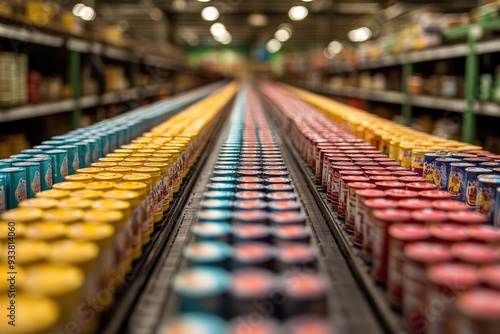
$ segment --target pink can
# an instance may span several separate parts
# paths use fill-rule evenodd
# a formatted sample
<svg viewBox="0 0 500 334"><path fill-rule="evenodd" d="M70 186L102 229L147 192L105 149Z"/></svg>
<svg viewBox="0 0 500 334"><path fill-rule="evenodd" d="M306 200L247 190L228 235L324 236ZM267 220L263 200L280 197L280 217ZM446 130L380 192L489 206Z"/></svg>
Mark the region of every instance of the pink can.
<svg viewBox="0 0 500 334"><path fill-rule="evenodd" d="M477 243L471 242L463 242L454 244L451 249L452 255L458 260L465 263L478 267L486 265L491 265L497 263L500 258L497 254L497 250L493 247L488 245L482 245Z"/></svg>
<svg viewBox="0 0 500 334"><path fill-rule="evenodd" d="M444 223L448 221L448 217L446 212L430 208L430 209L419 210L412 212L412 222L420 224L425 225L429 227L430 226Z"/></svg>
<svg viewBox="0 0 500 334"><path fill-rule="evenodd" d="M418 193L409 190L396 188L397 189L393 189L387 190L385 191L388 198L392 199L397 201L405 199L416 198L418 197Z"/></svg>
<svg viewBox="0 0 500 334"><path fill-rule="evenodd" d="M396 181L378 181L380 182L375 182L377 189L384 191L395 189L405 189L406 187L404 183ZM390 176L393 177L395 176Z"/></svg>
<svg viewBox="0 0 500 334"><path fill-rule="evenodd" d="M389 236L388 231L390 226L394 224L405 223L410 222L411 218L410 211L397 209L386 209L384 210L377 210L373 212L374 222L373 246L372 267L372 275L377 282L384 284L387 282L388 259L389 247Z"/></svg>
<svg viewBox="0 0 500 334"><path fill-rule="evenodd" d="M432 237L434 242L441 243L450 246L455 243L460 242L464 242L469 240L469 237L466 226L455 224L436 224L429 227L429 231Z"/></svg>
<svg viewBox="0 0 500 334"><path fill-rule="evenodd" d="M439 200L433 201L432 206L433 204L433 208L449 212L465 211L469 211L471 208L466 204L456 200L449 199L445 200Z"/></svg>
<svg viewBox="0 0 500 334"><path fill-rule="evenodd" d="M388 266L388 274L387 289L388 297L392 305L399 309L402 304L402 296L403 290L402 283L404 259L404 247L410 243L421 241L428 241L431 237L427 229L424 225L416 224L396 224L389 227L389 234L390 238L389 243Z"/></svg>
<svg viewBox="0 0 500 334"><path fill-rule="evenodd" d="M432 208L432 202L430 201L417 198L409 198L407 199L399 200L398 203L398 207L405 210L414 211L428 209Z"/></svg>
<svg viewBox="0 0 500 334"><path fill-rule="evenodd" d="M473 334L477 333L484 334L498 334L498 330L500 327L500 303L498 302L500 299L500 291L486 288L477 288L465 292L458 297L456 304L458 312L458 321L461 328L467 330L460 332L466 334Z"/></svg>
<svg viewBox="0 0 500 334"><path fill-rule="evenodd" d="M418 192L422 191L431 190L437 190L438 188L438 186L434 184L425 182L412 182L406 184L406 189L409 190Z"/></svg>
<svg viewBox="0 0 500 334"><path fill-rule="evenodd" d="M363 235L365 227L364 225L367 218L368 210L365 204L366 200L378 198L383 198L386 196L384 192L379 190L373 189L367 189L365 190L358 190L356 194L356 211L354 227L354 237L353 241L355 246L362 247L363 243Z"/></svg>
<svg viewBox="0 0 500 334"><path fill-rule="evenodd" d="M344 226L347 231L352 233L354 232L356 216L357 216L357 192L362 190L375 189L375 185L367 182L348 182L347 185L347 204L345 224Z"/></svg>
<svg viewBox="0 0 500 334"><path fill-rule="evenodd" d="M500 249L500 229L489 225L474 225L467 228L468 233L471 242L476 242L478 243L491 245L497 249Z"/></svg>

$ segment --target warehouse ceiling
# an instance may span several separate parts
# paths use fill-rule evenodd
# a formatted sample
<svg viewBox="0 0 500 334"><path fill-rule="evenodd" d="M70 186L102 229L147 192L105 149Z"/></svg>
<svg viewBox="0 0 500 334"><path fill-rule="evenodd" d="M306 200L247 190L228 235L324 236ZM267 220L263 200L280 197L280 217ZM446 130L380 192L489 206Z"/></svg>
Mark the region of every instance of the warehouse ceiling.
<svg viewBox="0 0 500 334"><path fill-rule="evenodd" d="M231 44L251 47L262 44L271 39L280 25L284 23L292 24L293 30L291 38L287 43L302 48L324 46L333 39L346 40L348 31L361 26L371 24L375 36L382 25L392 16L398 16L423 5L432 4L447 12L456 12L467 11L477 5L477 0L432 1L426 0L407 0L403 1L385 0L213 0L95 0L95 8L101 19L122 26L133 38L145 41L166 40L178 45L201 45L212 46L219 45L210 33L210 27L215 22L223 23L232 37ZM287 17L290 7L299 5L305 6L310 13L304 20L296 22ZM221 15L213 22L204 21L201 17L201 11L207 6L215 6ZM254 14L262 14L266 22L261 26L252 25L248 19Z"/></svg>

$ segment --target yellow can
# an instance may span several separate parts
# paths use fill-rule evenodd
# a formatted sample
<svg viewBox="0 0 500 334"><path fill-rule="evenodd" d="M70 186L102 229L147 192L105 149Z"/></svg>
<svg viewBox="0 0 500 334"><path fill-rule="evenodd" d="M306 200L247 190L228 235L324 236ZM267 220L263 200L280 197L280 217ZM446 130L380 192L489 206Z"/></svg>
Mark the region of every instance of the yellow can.
<svg viewBox="0 0 500 334"><path fill-rule="evenodd" d="M7 295L6 291L7 292L10 290L11 286L10 276L9 272L13 272L12 271L7 262L4 263L0 263L0 296ZM15 285L17 285L24 281L26 276L24 268L20 266L16 265L15 268L16 275L15 280ZM0 323L0 328L2 328L1 325Z"/></svg>
<svg viewBox="0 0 500 334"><path fill-rule="evenodd" d="M51 189L50 190L46 190L41 192L38 192L35 196L38 198L49 198L58 200L66 198L70 196L71 192L67 190Z"/></svg>
<svg viewBox="0 0 500 334"><path fill-rule="evenodd" d="M65 177L65 181L70 182L88 183L93 181L92 174L79 173L77 174L69 175Z"/></svg>
<svg viewBox="0 0 500 334"><path fill-rule="evenodd" d="M162 203L162 211L166 211L168 209L170 201L173 199L173 194L172 187L170 183L169 170L170 165L168 163L154 162L148 162L144 164L144 167L150 167L159 168L161 173L160 186L160 191L159 195Z"/></svg>
<svg viewBox="0 0 500 334"><path fill-rule="evenodd" d="M95 174L99 173L104 172L104 168L98 167L90 167L86 168L82 168L77 170L77 173L80 174Z"/></svg>
<svg viewBox="0 0 500 334"><path fill-rule="evenodd" d="M20 223L28 224L33 223L40 220L43 215L43 210L36 208L15 208L17 209L12 209L5 212L0 216L0 220L7 223L12 222L15 224Z"/></svg>
<svg viewBox="0 0 500 334"><path fill-rule="evenodd" d="M412 155L414 144L409 142L403 142L399 144L398 153L398 159L400 162L402 167L410 168L411 167Z"/></svg>
<svg viewBox="0 0 500 334"><path fill-rule="evenodd" d="M5 242L3 243L8 244L9 237L10 238L15 237L16 241L24 238L26 233L27 227L25 224L21 223L17 223L13 224L13 222L0 222L0 242Z"/></svg>
<svg viewBox="0 0 500 334"><path fill-rule="evenodd" d="M89 190L95 190L108 191L114 189L114 188L116 184L115 182L105 181L95 181L85 185L85 188Z"/></svg>
<svg viewBox="0 0 500 334"><path fill-rule="evenodd" d="M151 175L143 173L137 173L133 172L132 174L126 175L123 177L123 181L126 182L138 182L145 183L151 190L152 186L152 179L153 179Z"/></svg>
<svg viewBox="0 0 500 334"><path fill-rule="evenodd" d="M104 168L103 169L112 167L117 166L117 163L119 162L106 162L98 161L100 162L95 162L90 165L93 167L100 168Z"/></svg>
<svg viewBox="0 0 500 334"><path fill-rule="evenodd" d="M161 173L160 168L154 167L140 167L132 169L134 173L140 173L149 174L152 178L152 193L151 191L153 202L153 222L156 223L162 220L163 213L163 200L161 196L161 188L162 186L160 182L161 178L160 179Z"/></svg>
<svg viewBox="0 0 500 334"><path fill-rule="evenodd" d="M142 164L143 163L146 161L147 157L138 157L132 156L123 160L125 161L123 162L136 162L136 163L138 162Z"/></svg>
<svg viewBox="0 0 500 334"><path fill-rule="evenodd" d="M121 162L120 162L117 167L124 167L133 168L142 166L143 162L125 161Z"/></svg>
<svg viewBox="0 0 500 334"><path fill-rule="evenodd" d="M80 190L84 189L85 185L85 183L81 182L61 182L53 185L53 189L61 190L74 191Z"/></svg>
<svg viewBox="0 0 500 334"><path fill-rule="evenodd" d="M104 173L101 173L93 175L94 180L97 181L105 181L118 183L122 181L123 175L119 173L106 172L102 172Z"/></svg>
<svg viewBox="0 0 500 334"><path fill-rule="evenodd" d="M58 209L53 209L45 211L43 215L43 220L47 222L55 223L68 224L72 224L77 223L82 221L84 217L84 211L79 209L66 209L56 208Z"/></svg>
<svg viewBox="0 0 500 334"><path fill-rule="evenodd" d="M119 166L107 168L106 171L107 172L113 173L117 173L123 176L124 175L130 174L132 171L132 167L122 166L119 165ZM134 167L136 167L135 165Z"/></svg>
<svg viewBox="0 0 500 334"><path fill-rule="evenodd" d="M41 222L42 223L35 223L28 226L25 235L26 239L34 240L38 240L50 242L61 240L66 238L68 234L68 227L62 224L45 223Z"/></svg>
<svg viewBox="0 0 500 334"><path fill-rule="evenodd" d="M49 244L45 241L35 240L21 239L23 240L17 240L16 243L15 265L26 266L44 262L47 261L51 249ZM9 256L6 246L2 251L1 255L2 262L8 262Z"/></svg>
<svg viewBox="0 0 500 334"><path fill-rule="evenodd" d="M70 197L59 201L57 207L63 209L79 209L84 210L89 209L93 202L89 199L85 199L76 197Z"/></svg>
<svg viewBox="0 0 500 334"><path fill-rule="evenodd" d="M35 197L35 198L28 199L19 203L19 207L22 208L36 208L44 210L46 210L57 207L58 201L58 200L50 198L39 198Z"/></svg>
<svg viewBox="0 0 500 334"><path fill-rule="evenodd" d="M116 163L121 162L127 157L111 157L105 156L107 157L99 158L99 163Z"/></svg>
<svg viewBox="0 0 500 334"><path fill-rule="evenodd" d="M59 321L61 313L61 308L55 300L42 296L28 295L24 293L17 293L15 299L18 306L16 309L16 317L15 328L8 323L10 312L9 308L12 299L3 293L0 297L0 317L4 320L0 322L0 332L12 334L45 334L55 332L56 325Z"/></svg>
<svg viewBox="0 0 500 334"><path fill-rule="evenodd" d="M101 198L102 194L105 193L101 190L97 190L85 189L84 190L76 191L71 193L70 198L75 198L93 200Z"/></svg>

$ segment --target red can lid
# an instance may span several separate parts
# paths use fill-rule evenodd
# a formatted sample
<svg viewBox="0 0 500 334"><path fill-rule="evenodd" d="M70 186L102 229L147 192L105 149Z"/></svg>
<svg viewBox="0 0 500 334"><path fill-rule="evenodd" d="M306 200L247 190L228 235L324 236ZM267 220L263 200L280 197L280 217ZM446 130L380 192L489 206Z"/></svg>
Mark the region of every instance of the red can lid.
<svg viewBox="0 0 500 334"><path fill-rule="evenodd" d="M362 154L361 154L354 156L352 155L350 156L353 161L360 162L360 163L365 162L372 162L374 161L370 158L367 158L366 155Z"/></svg>
<svg viewBox="0 0 500 334"><path fill-rule="evenodd" d="M377 187L373 184L366 182L351 182L347 183L347 185L349 188L356 189L373 189Z"/></svg>
<svg viewBox="0 0 500 334"><path fill-rule="evenodd" d="M482 224L486 223L487 219L487 216L478 212L472 211L457 211L453 212L448 212L448 217L451 221L463 224L471 225L476 224Z"/></svg>
<svg viewBox="0 0 500 334"><path fill-rule="evenodd" d="M470 210L470 207L466 204L459 201L449 199L447 200L439 200L433 201L432 206L437 209L445 211L466 211Z"/></svg>
<svg viewBox="0 0 500 334"><path fill-rule="evenodd" d="M496 249L491 246L470 242L466 242L462 243L458 243L452 246L451 251L453 256L459 260L469 263L474 264L480 265L491 264L495 263L498 259L496 252Z"/></svg>
<svg viewBox="0 0 500 334"><path fill-rule="evenodd" d="M374 189L361 189L356 192L356 196L360 197L369 198L383 198L386 196L384 192L385 191Z"/></svg>
<svg viewBox="0 0 500 334"><path fill-rule="evenodd" d="M375 185L382 188L388 188L392 189L397 188L405 188L405 184L401 182L395 181L378 181L380 182L376 182ZM392 177L394 177L393 175Z"/></svg>
<svg viewBox="0 0 500 334"><path fill-rule="evenodd" d="M426 198L429 199L447 199L451 198L451 194L449 192L440 190L423 190L425 191L421 191L418 193L420 197Z"/></svg>
<svg viewBox="0 0 500 334"><path fill-rule="evenodd" d="M418 224L411 224L406 223L402 224L396 224L389 227L389 235L393 238L398 240L407 241L425 241L430 239L430 235L426 227L422 225Z"/></svg>
<svg viewBox="0 0 500 334"><path fill-rule="evenodd" d="M341 176L354 175L363 176L364 174L364 172L359 170L341 170L340 173Z"/></svg>
<svg viewBox="0 0 500 334"><path fill-rule="evenodd" d="M377 220L387 222L406 222L410 220L411 218L410 211L406 210L396 209L385 209L381 210L375 210L373 214L373 215Z"/></svg>
<svg viewBox="0 0 500 334"><path fill-rule="evenodd" d="M413 261L421 263L430 264L449 261L453 260L450 249L449 247L438 243L430 242L416 242L405 246L404 251L405 257Z"/></svg>
<svg viewBox="0 0 500 334"><path fill-rule="evenodd" d="M411 171L394 171L393 174L394 175L399 177L410 176L418 176L418 173Z"/></svg>
<svg viewBox="0 0 500 334"><path fill-rule="evenodd" d="M358 169L360 168L356 166L350 161L337 161L333 163L331 163L330 167L336 169L342 169L348 167L352 167L356 169Z"/></svg>
<svg viewBox="0 0 500 334"><path fill-rule="evenodd" d="M425 181L426 180L422 177L418 176L401 176L397 178L400 182L409 183L420 182L424 183Z"/></svg>
<svg viewBox="0 0 500 334"><path fill-rule="evenodd" d="M424 210L419 210L412 212L412 219L417 222L428 224L441 223L447 221L448 218L445 212L440 210L430 209L422 209Z"/></svg>
<svg viewBox="0 0 500 334"><path fill-rule="evenodd" d="M468 226L468 232L469 236L474 240L485 242L500 242L500 229L489 225L476 225L474 226Z"/></svg>
<svg viewBox="0 0 500 334"><path fill-rule="evenodd" d="M386 169L383 167L381 167L377 165L360 165L361 169L364 171L383 171Z"/></svg>
<svg viewBox="0 0 500 334"><path fill-rule="evenodd" d="M304 299L309 300L318 298L323 297L327 289L327 281L317 274L304 272L298 272L293 275L285 275L283 283L283 288L286 295L294 297L302 300Z"/></svg>
<svg viewBox="0 0 500 334"><path fill-rule="evenodd" d="M390 176L391 174L392 173L386 170L368 170L364 173L368 176Z"/></svg>
<svg viewBox="0 0 500 334"><path fill-rule="evenodd" d="M370 181L375 182L379 182L392 181L396 182L397 181L397 177L389 175L378 175L374 176L369 176ZM369 171L365 172L368 173L368 172Z"/></svg>
<svg viewBox="0 0 500 334"><path fill-rule="evenodd" d="M376 198L374 199L369 199L365 201L365 206L366 206L371 209L396 209L397 207L397 201L391 200L384 198Z"/></svg>
<svg viewBox="0 0 500 334"><path fill-rule="evenodd" d="M436 224L429 227L429 231L432 236L437 239L450 242L457 242L464 241L468 240L469 236L468 235L467 230L463 225L453 224Z"/></svg>
<svg viewBox="0 0 500 334"><path fill-rule="evenodd" d="M401 170L398 168L402 168L398 162L394 161L381 161L383 162L379 162L380 167L381 166L385 166L387 170L392 171L397 170ZM405 168L402 169L406 170ZM395 168L397 169L394 169Z"/></svg>
<svg viewBox="0 0 500 334"><path fill-rule="evenodd" d="M263 181L261 178L257 177L238 177L236 181L240 183L259 183Z"/></svg>
<svg viewBox="0 0 500 334"><path fill-rule="evenodd" d="M352 175L348 176L342 176L341 178L344 182L348 183L353 182L368 182L369 180L368 178L361 176Z"/></svg>
<svg viewBox="0 0 500 334"><path fill-rule="evenodd" d="M442 263L434 265L427 270L427 277L431 283L441 287L446 287L450 289L463 291L478 286L480 283L480 279L476 267L462 263Z"/></svg>
<svg viewBox="0 0 500 334"><path fill-rule="evenodd" d="M407 198L409 199L398 200L398 205L400 208L414 211L415 210L422 210L427 208L431 208L431 202L428 200L416 198Z"/></svg>
<svg viewBox="0 0 500 334"><path fill-rule="evenodd" d="M393 172L400 171L409 171L409 169L405 167L400 166L399 163L396 162L397 166L393 165L393 166L386 167L386 170L393 171Z"/></svg>
<svg viewBox="0 0 500 334"><path fill-rule="evenodd" d="M309 231L306 226L298 225L285 225L283 226L279 226L274 229L274 232L276 236L289 239L290 238L299 238L307 237L310 235Z"/></svg>
<svg viewBox="0 0 500 334"><path fill-rule="evenodd" d="M390 189L385 191L387 196L391 198L397 199L412 198L416 198L418 195L418 193L414 191L403 189Z"/></svg>
<svg viewBox="0 0 500 334"><path fill-rule="evenodd" d="M458 297L457 302L457 307L459 312L470 318L496 322L500 317L500 292L492 289L481 288L477 288L466 292L465 292Z"/></svg>
<svg viewBox="0 0 500 334"><path fill-rule="evenodd" d="M394 159L389 158L384 156L380 156L380 157L375 158L372 160L379 162L391 162L391 163L395 162Z"/></svg>
<svg viewBox="0 0 500 334"><path fill-rule="evenodd" d="M237 189L240 190L244 191L245 190L250 190L248 191L255 190L260 191L266 188L261 184L259 183L242 183L238 185L237 184Z"/></svg>
<svg viewBox="0 0 500 334"><path fill-rule="evenodd" d="M233 227L233 235L238 236L246 238L253 237L263 237L267 236L271 233L270 232L268 227L264 225L252 224L239 224Z"/></svg>
<svg viewBox="0 0 500 334"><path fill-rule="evenodd" d="M496 264L494 265L490 265L482 267L479 272L479 275L482 281L489 286L498 290L500 290L500 264Z"/></svg>
<svg viewBox="0 0 500 334"><path fill-rule="evenodd" d="M406 184L406 188L409 190L416 191L421 192L419 191L433 190L437 190L438 188L438 186L432 183L424 182L412 182Z"/></svg>
<svg viewBox="0 0 500 334"><path fill-rule="evenodd" d="M339 162L350 162L351 160L351 159L345 156L337 156L327 155L327 158L329 162L337 164L335 163Z"/></svg>

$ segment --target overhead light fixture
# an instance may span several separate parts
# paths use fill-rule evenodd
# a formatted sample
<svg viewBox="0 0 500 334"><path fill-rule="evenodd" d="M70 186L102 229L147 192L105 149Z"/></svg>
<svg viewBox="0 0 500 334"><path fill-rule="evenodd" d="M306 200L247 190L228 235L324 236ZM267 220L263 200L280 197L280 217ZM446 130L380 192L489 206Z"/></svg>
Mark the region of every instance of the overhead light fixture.
<svg viewBox="0 0 500 334"><path fill-rule="evenodd" d="M81 10L87 6L83 5L85 4L79 3L75 5L74 6L72 10L73 15L78 16L76 17L80 17Z"/></svg>
<svg viewBox="0 0 500 334"><path fill-rule="evenodd" d="M72 10L72 13L76 16L86 21L91 21L95 19L96 17L96 13L94 9L81 3L79 3L74 6Z"/></svg>
<svg viewBox="0 0 500 334"><path fill-rule="evenodd" d="M269 53L274 53L278 52L281 48L281 43L276 39L272 39L268 41L266 45L266 48Z"/></svg>
<svg viewBox="0 0 500 334"><path fill-rule="evenodd" d="M210 0L198 0L198 2L203 2L204 3L212 1Z"/></svg>
<svg viewBox="0 0 500 334"><path fill-rule="evenodd" d="M227 33L226 26L225 28L224 24L217 22L219 23L215 23L210 27L210 31L213 36L221 36Z"/></svg>
<svg viewBox="0 0 500 334"><path fill-rule="evenodd" d="M232 37L230 33L226 31L224 31L224 33L220 35L215 35L213 36L216 41L222 44L227 44L231 43L232 39Z"/></svg>
<svg viewBox="0 0 500 334"><path fill-rule="evenodd" d="M287 41L291 36L291 32L287 29L280 29L278 30L277 30L274 36L278 41L283 42Z"/></svg>
<svg viewBox="0 0 500 334"><path fill-rule="evenodd" d="M201 14L202 18L206 21L214 21L218 19L219 17L219 12L217 8L213 6L207 6L209 7L205 7L201 12Z"/></svg>
<svg viewBox="0 0 500 334"><path fill-rule="evenodd" d="M257 13L255 13L248 16L248 22L250 25L259 27L266 26L268 22L268 20L267 16Z"/></svg>
<svg viewBox="0 0 500 334"><path fill-rule="evenodd" d="M293 31L293 26L289 23L284 23L280 24L278 28L279 30L284 29L282 30L287 30L290 34L291 35Z"/></svg>
<svg viewBox="0 0 500 334"><path fill-rule="evenodd" d="M369 39L372 35L372 34L371 30L367 27L363 27L349 31L348 36L349 39L354 42L363 42Z"/></svg>
<svg viewBox="0 0 500 334"><path fill-rule="evenodd" d="M289 18L295 21L300 21L306 18L308 14L308 9L304 6L299 5L299 6L292 6L288 13Z"/></svg>
<svg viewBox="0 0 500 334"><path fill-rule="evenodd" d="M343 49L343 45L338 41L334 40L329 43L327 49L330 54L333 55L339 54Z"/></svg>
<svg viewBox="0 0 500 334"><path fill-rule="evenodd" d="M302 0L302 2L311 2L314 0Z"/></svg>
<svg viewBox="0 0 500 334"><path fill-rule="evenodd" d="M163 18L163 13L161 9L157 8L154 8L150 10L149 14L150 18L154 21L161 21Z"/></svg>

